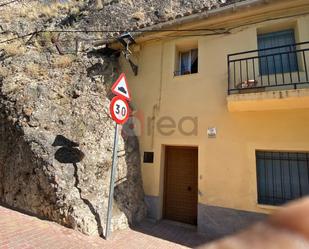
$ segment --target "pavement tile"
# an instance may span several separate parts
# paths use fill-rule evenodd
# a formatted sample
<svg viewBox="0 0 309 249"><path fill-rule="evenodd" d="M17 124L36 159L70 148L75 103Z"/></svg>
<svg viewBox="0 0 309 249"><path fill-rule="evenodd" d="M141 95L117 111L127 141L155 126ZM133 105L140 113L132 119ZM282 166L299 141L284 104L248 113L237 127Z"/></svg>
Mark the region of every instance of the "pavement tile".
<svg viewBox="0 0 309 249"><path fill-rule="evenodd" d="M56 223L43 220L0 206L0 249L74 249L102 249L107 248L118 249L166 249L193 248L205 245L208 240L204 236L197 234L195 227L185 226L168 221L164 221L156 223L146 220L133 228L114 232L109 240L105 240L97 236L87 236L71 229L63 227Z"/></svg>

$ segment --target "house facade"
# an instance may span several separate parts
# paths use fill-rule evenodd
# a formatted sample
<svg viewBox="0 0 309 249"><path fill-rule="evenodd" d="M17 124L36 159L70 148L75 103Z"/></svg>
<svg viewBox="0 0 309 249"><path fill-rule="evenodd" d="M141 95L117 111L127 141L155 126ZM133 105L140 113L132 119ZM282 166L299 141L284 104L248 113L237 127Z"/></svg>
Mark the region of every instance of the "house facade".
<svg viewBox="0 0 309 249"><path fill-rule="evenodd" d="M307 195L309 191L309 32L309 2L305 0L279 0L267 1L247 0L203 13L195 14L152 27L152 32L147 31L136 37L136 44L131 46L132 60L138 67L138 74L134 75L129 64L123 59L121 63L128 80L132 95L132 108L134 112L134 129L139 138L142 157L142 172L149 217L157 220L166 219L197 225L199 231L226 234L241 228L279 208L283 204L291 200Z"/></svg>

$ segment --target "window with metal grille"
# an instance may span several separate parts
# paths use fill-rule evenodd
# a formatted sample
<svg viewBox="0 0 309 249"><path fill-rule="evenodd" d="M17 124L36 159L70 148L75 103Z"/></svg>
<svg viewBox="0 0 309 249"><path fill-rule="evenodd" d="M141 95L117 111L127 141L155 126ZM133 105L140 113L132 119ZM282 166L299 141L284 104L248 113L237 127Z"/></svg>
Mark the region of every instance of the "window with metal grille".
<svg viewBox="0 0 309 249"><path fill-rule="evenodd" d="M280 73L285 73L298 71L297 55L295 51L296 47L292 44L295 44L295 38L294 29L289 29L291 30L287 30L258 35L259 62L260 72L261 75L264 75ZM291 45L293 46L285 46L287 45Z"/></svg>
<svg viewBox="0 0 309 249"><path fill-rule="evenodd" d="M281 152L257 151L256 154L258 198L258 204L275 205L280 205L292 200L302 197L309 194L309 153Z"/></svg>

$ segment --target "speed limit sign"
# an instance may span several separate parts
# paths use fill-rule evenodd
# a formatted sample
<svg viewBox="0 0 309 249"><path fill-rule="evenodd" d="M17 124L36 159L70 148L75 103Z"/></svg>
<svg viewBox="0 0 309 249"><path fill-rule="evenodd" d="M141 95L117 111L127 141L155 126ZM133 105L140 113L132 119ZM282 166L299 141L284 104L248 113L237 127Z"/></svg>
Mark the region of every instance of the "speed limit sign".
<svg viewBox="0 0 309 249"><path fill-rule="evenodd" d="M113 119L116 123L115 128L115 133L113 151L113 155L111 173L110 183L108 204L107 213L106 227L105 234L105 239L109 238L112 216L112 212L114 193L115 178L117 165L118 153L119 125L123 124L128 120L130 112L129 106L127 102L131 100L131 97L126 79L125 74L121 74L117 81L113 84L112 91L117 96L112 99L110 106L110 112Z"/></svg>
<svg viewBox="0 0 309 249"><path fill-rule="evenodd" d="M130 113L129 107L127 102L123 97L117 96L113 98L110 105L110 112L113 119L117 124L123 124L128 120L129 116L129 111Z"/></svg>

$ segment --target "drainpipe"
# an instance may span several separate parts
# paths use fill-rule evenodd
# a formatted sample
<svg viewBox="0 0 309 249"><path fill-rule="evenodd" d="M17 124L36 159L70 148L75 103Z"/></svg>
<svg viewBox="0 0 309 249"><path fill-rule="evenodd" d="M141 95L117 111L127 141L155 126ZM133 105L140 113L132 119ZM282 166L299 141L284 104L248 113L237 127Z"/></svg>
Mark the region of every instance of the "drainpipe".
<svg viewBox="0 0 309 249"><path fill-rule="evenodd" d="M161 48L160 63L161 63L160 70L159 89L159 94L157 102L153 107L152 124L152 128L151 145L152 150L154 147L154 141L156 129L156 118L159 114L161 106L162 97L162 93L163 75L163 65L164 47L164 43L162 40L161 44Z"/></svg>

